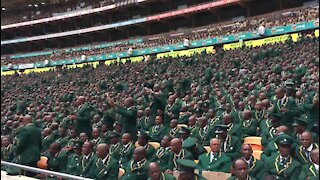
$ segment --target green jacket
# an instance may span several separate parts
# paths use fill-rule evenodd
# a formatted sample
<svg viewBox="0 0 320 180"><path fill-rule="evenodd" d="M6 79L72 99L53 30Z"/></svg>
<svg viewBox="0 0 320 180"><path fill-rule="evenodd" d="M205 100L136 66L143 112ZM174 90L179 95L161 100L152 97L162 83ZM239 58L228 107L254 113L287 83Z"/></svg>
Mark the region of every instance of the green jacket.
<svg viewBox="0 0 320 180"><path fill-rule="evenodd" d="M14 154L16 150L16 146L12 144L10 144L6 147L1 147L1 160L8 162L13 162L14 158ZM4 170L8 167L3 165L1 166L1 170Z"/></svg>
<svg viewBox="0 0 320 180"><path fill-rule="evenodd" d="M126 148L123 144L120 150L120 160L119 158L120 167L124 168L127 167L128 163L132 158L133 152L135 148L135 146L131 141L127 147Z"/></svg>
<svg viewBox="0 0 320 180"><path fill-rule="evenodd" d="M168 169L169 169L168 163L169 161L170 152L171 152L169 147L165 148L161 147L159 147L155 152L151 160L151 162L157 162L160 167L160 169L162 172Z"/></svg>
<svg viewBox="0 0 320 180"><path fill-rule="evenodd" d="M286 164L285 165L281 165L280 160L280 156L279 154L275 154L275 155L270 157L265 160L265 166L264 170L265 175L274 175L280 180L296 180L300 173L301 167L301 163L296 160L292 157L290 155L290 158Z"/></svg>
<svg viewBox="0 0 320 180"><path fill-rule="evenodd" d="M244 137L252 136L256 136L257 134L258 121L255 119L248 119L250 120L245 120L241 121L240 130L242 133L242 139L246 138Z"/></svg>
<svg viewBox="0 0 320 180"><path fill-rule="evenodd" d="M317 119L319 119L319 108L313 106L313 99L318 97L319 99L319 94L314 92L311 92L303 105L303 109L304 109L306 113L308 118L307 129L308 130L310 131L312 127L314 122L316 122Z"/></svg>
<svg viewBox="0 0 320 180"><path fill-rule="evenodd" d="M91 114L92 109L90 105L86 103L77 108L79 109L77 111L76 128L78 133L80 133L85 132L88 136L90 138L92 133L91 118L92 117Z"/></svg>
<svg viewBox="0 0 320 180"><path fill-rule="evenodd" d="M106 160L106 161L107 162L103 163L102 159L98 158L96 162L95 161L95 165L94 178L97 180L104 180L108 179L109 180L117 180L118 178L119 169L119 165L118 161L111 156L109 156Z"/></svg>
<svg viewBox="0 0 320 180"><path fill-rule="evenodd" d="M154 126L152 126L149 130L150 140L156 142L160 142L164 136L168 133L168 130L166 126L162 125L158 126L160 127Z"/></svg>
<svg viewBox="0 0 320 180"><path fill-rule="evenodd" d="M176 179L173 175L164 173L161 173L161 180L176 180ZM146 180L152 180L152 178L150 177Z"/></svg>
<svg viewBox="0 0 320 180"><path fill-rule="evenodd" d="M126 122L122 122L123 126L124 133L125 132L126 132L130 134L134 142L137 138L137 130L136 126L137 120L137 109L135 107L131 107L126 109L121 107L117 107L116 110L117 114L118 113L124 117L124 119L122 119Z"/></svg>
<svg viewBox="0 0 320 180"><path fill-rule="evenodd" d="M179 135L180 128L176 127L174 128L170 128L169 133L168 131L168 135L172 136L170 137L178 138L180 134Z"/></svg>
<svg viewBox="0 0 320 180"><path fill-rule="evenodd" d="M81 177L94 178L95 173L94 173L96 168L95 163L97 160L97 159L96 155L92 153L87 160L84 155L81 156L79 162L79 167L78 165L79 170L79 174Z"/></svg>
<svg viewBox="0 0 320 180"><path fill-rule="evenodd" d="M121 146L119 142L118 143L114 145L115 144L110 145L109 154L111 156L117 160L119 160L120 156L120 154Z"/></svg>
<svg viewBox="0 0 320 180"><path fill-rule="evenodd" d="M63 137L65 138L59 138L54 141L58 143L59 143L62 149L64 147L68 144L69 140L68 137Z"/></svg>
<svg viewBox="0 0 320 180"><path fill-rule="evenodd" d="M210 162L211 156L211 152L205 154L203 154L199 156L199 161L198 165L201 170L211 171L220 172L230 173L231 163L231 159L223 153L221 152L213 158L212 162Z"/></svg>
<svg viewBox="0 0 320 180"><path fill-rule="evenodd" d="M146 148L147 152L146 159L150 161L153 157L153 156L155 153L155 149L152 145L148 144L146 145L147 147Z"/></svg>
<svg viewBox="0 0 320 180"><path fill-rule="evenodd" d="M150 162L147 160L145 159L139 162L134 162L136 161L132 160L129 162L125 171L126 172L124 176L120 179L125 180L144 180L148 178L148 170Z"/></svg>
<svg viewBox="0 0 320 180"><path fill-rule="evenodd" d="M252 155L252 158L249 164L248 165L249 174L250 176L255 178L258 179L262 177L263 176L264 162L260 160L255 159Z"/></svg>
<svg viewBox="0 0 320 180"><path fill-rule="evenodd" d="M292 127L293 119L297 112L296 109L296 104L295 100L291 97L286 97L282 106L281 103L281 98L279 101L275 96L273 99L273 113L279 113L283 114L283 117L281 121L282 125L287 125L289 128ZM279 110L282 108L286 108L288 111L284 113L283 113Z"/></svg>
<svg viewBox="0 0 320 180"><path fill-rule="evenodd" d="M42 144L41 135L41 130L37 128L34 124L29 124L19 129L17 133L17 144L16 155L21 158L19 158L19 163L25 165L36 165L36 164L40 159L40 152Z"/></svg>
<svg viewBox="0 0 320 180"><path fill-rule="evenodd" d="M228 135L225 140L220 140L220 145L222 152L223 152L229 157L233 160L241 156L240 150L241 152L241 146L242 144L239 138L237 137Z"/></svg>
<svg viewBox="0 0 320 180"><path fill-rule="evenodd" d="M301 180L306 180L308 178L313 178L317 177L315 178L319 179L319 172L317 172L314 165L312 164L306 164L302 167L301 172L298 179Z"/></svg>
<svg viewBox="0 0 320 180"><path fill-rule="evenodd" d="M205 130L204 128L199 128L199 131L195 134L193 134L194 137L198 139L199 144L204 145L202 146L206 146L210 144L210 141L212 137L215 137L215 129L213 128L210 127L212 126L207 125Z"/></svg>
<svg viewBox="0 0 320 180"><path fill-rule="evenodd" d="M237 180L237 177L236 176L232 176L227 179L228 180ZM249 179L252 180L259 180L251 176L249 176Z"/></svg>
<svg viewBox="0 0 320 180"><path fill-rule="evenodd" d="M295 149L295 158L303 164L311 163L311 162L308 158L306 154L306 152L304 148L302 147L304 146L297 146ZM314 143L312 144L313 146L312 150L317 149L319 148L318 144Z"/></svg>
<svg viewBox="0 0 320 180"><path fill-rule="evenodd" d="M184 149L181 149L180 153L177 155L172 152L170 152L169 157L168 167L171 171L172 170L179 168L177 166L176 160L179 159L188 159L193 160L193 155L188 151Z"/></svg>
<svg viewBox="0 0 320 180"><path fill-rule="evenodd" d="M80 175L79 168L80 160L80 156L79 156L76 154L71 154L68 158L67 166L66 171L66 173L73 175L79 176Z"/></svg>
<svg viewBox="0 0 320 180"><path fill-rule="evenodd" d="M48 152L43 155L46 156L48 158L47 165L48 170L53 171L60 172L60 161L59 154L58 154L55 156L54 156L50 153Z"/></svg>
<svg viewBox="0 0 320 180"><path fill-rule="evenodd" d="M54 137L52 134L42 139L42 148L41 152L47 151L48 150L50 145L55 141Z"/></svg>

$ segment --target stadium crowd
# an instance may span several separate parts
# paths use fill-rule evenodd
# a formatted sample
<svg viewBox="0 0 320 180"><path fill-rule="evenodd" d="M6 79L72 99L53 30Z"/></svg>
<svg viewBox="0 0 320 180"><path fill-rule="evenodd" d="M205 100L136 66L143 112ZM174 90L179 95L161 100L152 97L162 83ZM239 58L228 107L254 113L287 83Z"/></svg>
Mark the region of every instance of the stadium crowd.
<svg viewBox="0 0 320 180"><path fill-rule="evenodd" d="M319 136L319 41L313 35L309 36L302 35L295 44L290 38L284 43L271 44L260 47L244 47L226 52L217 46L216 53L210 55L203 53L189 57L167 58L158 60L153 58L139 63L115 63L109 66L100 65L94 68L89 65L78 69L63 69L37 74L18 75L2 77L1 86L1 160L35 166L42 155L48 158L46 169L96 179L118 179L119 168L126 170L121 179L175 179L171 174L176 171L180 172L180 179L205 179L199 174L195 174L194 170L232 173L231 179L267 179L296 180L315 179L319 177L319 153L318 148ZM261 137L262 154L259 160L255 154L257 147L245 142L246 137ZM3 167L10 175L19 173L16 169ZM41 132L42 138L32 138ZM24 135L29 131L29 136Z"/></svg>
<svg viewBox="0 0 320 180"><path fill-rule="evenodd" d="M268 28L287 25L319 19L319 8L317 7L312 8L308 7L302 7L288 10L280 11L268 14L247 18L242 21L232 22L225 22L222 24L213 24L208 26L202 27L195 29L188 29L183 31L185 31L183 35L175 36L170 35L180 33L182 32L169 33L156 35L144 38L144 42L136 43L131 45L127 43L122 43L115 46L104 48L93 48L93 45L87 45L90 47L89 50L65 52L65 50L57 50L54 54L39 56L30 57L15 59L5 58L7 59L1 59L1 64L15 64L30 63L41 62L47 60L53 61L72 58L79 58L83 55L90 56L90 55L105 54L115 52L126 52L130 46L132 48L135 50L151 47L182 43L185 38L189 39L191 41L199 40L217 37L225 35L240 33L240 32L255 31L262 25ZM205 31L198 32L197 29L205 29ZM152 38L158 36L156 39ZM284 13L289 12L291 13Z"/></svg>

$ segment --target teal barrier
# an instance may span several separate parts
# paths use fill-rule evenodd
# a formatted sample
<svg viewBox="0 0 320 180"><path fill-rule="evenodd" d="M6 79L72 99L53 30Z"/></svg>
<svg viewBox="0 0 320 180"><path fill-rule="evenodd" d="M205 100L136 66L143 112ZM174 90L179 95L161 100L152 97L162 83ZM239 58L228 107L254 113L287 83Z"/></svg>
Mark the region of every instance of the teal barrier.
<svg viewBox="0 0 320 180"><path fill-rule="evenodd" d="M219 37L206 40L201 40L192 42L190 48L193 48L218 44L221 44L233 42L241 40L245 40L252 39L261 38L257 31L249 32ZM277 27L269 29L266 29L264 37L296 32L310 29L314 29L319 27L319 20L315 20L317 21L313 21L292 25ZM162 47L148 48L141 50L134 50L132 56L148 55L149 54L160 53L185 49L182 43L174 45L170 45ZM90 62L105 60L110 60L120 58L126 58L131 56L126 52L121 52L117 53L98 55L87 57L87 61ZM81 63L80 58L76 59L62 60L55 61L50 63L49 66L65 65L72 64ZM34 67L39 68L47 66L42 62L38 62L34 64ZM5 71L9 70L7 66L1 67L1 71ZM19 65L14 65L12 70L19 70Z"/></svg>

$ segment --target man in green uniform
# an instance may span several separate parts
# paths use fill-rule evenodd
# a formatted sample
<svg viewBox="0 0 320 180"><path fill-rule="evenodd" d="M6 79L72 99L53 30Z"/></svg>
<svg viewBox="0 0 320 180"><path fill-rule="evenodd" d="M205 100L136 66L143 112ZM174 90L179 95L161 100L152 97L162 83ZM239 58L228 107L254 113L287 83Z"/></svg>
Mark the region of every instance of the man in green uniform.
<svg viewBox="0 0 320 180"><path fill-rule="evenodd" d="M146 159L150 161L153 156L155 152L155 148L151 145L147 143L149 143L150 136L144 131L140 131L140 133L138 137L138 144L146 149L147 152Z"/></svg>
<svg viewBox="0 0 320 180"><path fill-rule="evenodd" d="M1 160L8 162L12 162L14 158L14 154L16 150L16 146L15 145L14 146L10 137L4 136L6 137L1 138L2 142L1 151ZM1 170L4 170L8 167L6 166L1 166Z"/></svg>
<svg viewBox="0 0 320 180"><path fill-rule="evenodd" d="M135 146L132 141L131 136L129 133L126 133L122 135L122 138L121 143L122 141L120 152L120 156L119 161L121 169L122 168L126 168L129 162L132 158L133 153Z"/></svg>
<svg viewBox="0 0 320 180"><path fill-rule="evenodd" d="M32 167L36 167L37 163L40 159L40 153L42 141L41 140L41 130L36 127L32 122L32 117L29 115L27 115L23 117L22 121L23 127L22 127L18 130L16 138L17 138L17 148L15 153L18 158L18 163L24 165L26 165ZM17 174L17 171L13 168L7 168L8 175L11 174ZM27 171L26 175L34 176L34 173L28 172Z"/></svg>
<svg viewBox="0 0 320 180"><path fill-rule="evenodd" d="M252 118L252 112L249 110L245 110L243 113L243 120L239 122L241 123L240 130L242 133L242 139L249 136L256 136L257 134L258 121L257 120Z"/></svg>
<svg viewBox="0 0 320 180"><path fill-rule="evenodd" d="M148 177L148 168L150 163L146 158L146 149L143 147L137 147L136 149L135 147L133 154L133 158L128 164L126 170L126 172L122 179L125 180L138 180L147 179Z"/></svg>
<svg viewBox="0 0 320 180"><path fill-rule="evenodd" d="M48 158L47 165L47 169L51 171L61 172L60 171L60 161L59 154L61 147L59 143L55 142L51 144L48 150L44 155L45 156Z"/></svg>
<svg viewBox="0 0 320 180"><path fill-rule="evenodd" d="M317 180L315 179L319 179L319 149L315 149L311 151L311 158L312 162L310 164L306 164L302 167L301 172L299 176L299 180L312 179Z"/></svg>
<svg viewBox="0 0 320 180"><path fill-rule="evenodd" d="M205 180L205 178L198 174L194 173L194 169L195 170L197 165L193 160L185 159L178 159L177 161L178 171L179 175L178 180Z"/></svg>
<svg viewBox="0 0 320 180"><path fill-rule="evenodd" d="M319 148L318 144L314 143L313 144L313 140L312 133L310 132L306 131L302 133L300 139L300 143L301 145L296 147L295 151L295 155L297 159L298 160L303 164L307 164L311 163L311 151Z"/></svg>
<svg viewBox="0 0 320 180"><path fill-rule="evenodd" d="M73 117L71 118L76 120L76 128L79 133L85 132L89 137L90 138L92 133L91 118L92 117L91 113L92 109L90 105L87 103L85 103L85 97L83 96L79 96L76 101L76 106L77 104L78 108L76 112L76 116L70 116Z"/></svg>
<svg viewBox="0 0 320 180"><path fill-rule="evenodd" d="M288 179L293 180L297 179L300 173L301 168L301 164L299 161L295 160L293 156L291 154L291 150L293 142L293 139L289 136L285 134L281 134L276 138L276 142L279 147L279 153L276 154L266 159L265 160L265 166L264 170L265 175L269 175L273 176L277 179L284 180Z"/></svg>
<svg viewBox="0 0 320 180"><path fill-rule="evenodd" d="M130 97L125 99L124 102L123 101L125 107L120 107L120 106L115 104L112 99L108 96L108 102L111 107L115 108L115 111L122 116L123 116L123 121L125 122L122 122L124 131L125 132L129 133L134 141L136 140L137 136L137 130L136 126L137 120L137 108L133 106L133 98Z"/></svg>
<svg viewBox="0 0 320 180"><path fill-rule="evenodd" d="M49 128L45 128L42 132L43 137L42 142L42 148L41 152L44 152L48 150L50 145L55 141L55 139L52 133L52 130Z"/></svg>
<svg viewBox="0 0 320 180"><path fill-rule="evenodd" d="M94 178L94 172L96 167L95 164L96 160L97 162L97 158L96 156L93 152L93 148L94 146L92 142L88 141L85 141L82 147L82 155L80 159L79 166L79 175L82 177Z"/></svg>
<svg viewBox="0 0 320 180"><path fill-rule="evenodd" d="M253 158L252 152L253 154L252 147L248 144L243 144L241 150L242 156L241 160L242 159L247 163L248 167L249 175L257 179L261 177L262 177L263 169L264 166L263 161L257 160L254 156Z"/></svg>
<svg viewBox="0 0 320 180"><path fill-rule="evenodd" d="M160 116L156 116L155 119L155 125L150 128L149 132L151 141L158 142L160 142L162 138L166 135L168 131L167 127L163 124L162 117Z"/></svg>
<svg viewBox="0 0 320 180"><path fill-rule="evenodd" d="M170 136L164 136L162 140L161 139L160 147L157 149L156 150L154 155L152 159L151 158L151 162L157 162L157 163L160 167L161 172L163 172L168 169L168 165L170 153L170 143L172 139L172 137Z"/></svg>
<svg viewBox="0 0 320 180"><path fill-rule="evenodd" d="M230 177L226 180L257 180L254 177L250 176L249 172L249 168L245 160L241 159L235 159L237 160L233 161L232 168L233 166L233 176Z"/></svg>
<svg viewBox="0 0 320 180"><path fill-rule="evenodd" d="M227 130L229 127L225 125L218 125L217 124L215 133L217 134L221 144L220 146L222 151L223 152L229 157L233 160L241 156L240 149L241 151L241 142L239 138L235 136L232 136L227 133Z"/></svg>
<svg viewBox="0 0 320 180"><path fill-rule="evenodd" d="M120 134L114 131L110 132L107 136L109 139L110 147L109 151L109 155L118 160L119 160L120 153L121 147L121 145L119 141Z"/></svg>
<svg viewBox="0 0 320 180"><path fill-rule="evenodd" d="M69 141L67 136L66 135L66 129L61 127L58 129L58 139L55 140L55 142L59 143L61 147L62 148L66 146L68 142Z"/></svg>
<svg viewBox="0 0 320 180"><path fill-rule="evenodd" d="M149 178L146 180L175 180L176 178L170 174L165 173L161 172L160 167L156 162L153 162L149 164L149 171L148 169Z"/></svg>
<svg viewBox="0 0 320 180"><path fill-rule="evenodd" d="M212 171L219 172L223 172L227 173L230 172L231 164L231 160L225 153L221 152L220 144L220 140L216 138L214 138L210 140L210 147L211 151L207 153L205 153L199 156L199 161L198 165L201 170Z"/></svg>
<svg viewBox="0 0 320 180"><path fill-rule="evenodd" d="M178 120L176 119L172 119L170 122L170 128L168 134L172 137L178 137L180 128L178 128Z"/></svg>
<svg viewBox="0 0 320 180"><path fill-rule="evenodd" d="M76 141L73 146L73 151L74 153L70 155L68 159L66 171L65 172L69 174L79 176L79 169L80 159L82 152L82 147L83 143L80 141Z"/></svg>
<svg viewBox="0 0 320 180"><path fill-rule="evenodd" d="M117 180L118 178L119 169L119 165L118 161L111 156L110 157L109 150L109 146L106 144L102 143L97 146L96 151L97 158L98 158L95 164L94 178L98 180L103 180L108 179L113 180Z"/></svg>
<svg viewBox="0 0 320 180"><path fill-rule="evenodd" d="M209 142L212 137L214 137L215 133L213 127L212 129L210 125L208 125L208 119L205 117L201 117L198 119L199 125L199 130L196 135L195 133L193 136L198 139L199 143L204 146L206 146L210 144L210 142Z"/></svg>

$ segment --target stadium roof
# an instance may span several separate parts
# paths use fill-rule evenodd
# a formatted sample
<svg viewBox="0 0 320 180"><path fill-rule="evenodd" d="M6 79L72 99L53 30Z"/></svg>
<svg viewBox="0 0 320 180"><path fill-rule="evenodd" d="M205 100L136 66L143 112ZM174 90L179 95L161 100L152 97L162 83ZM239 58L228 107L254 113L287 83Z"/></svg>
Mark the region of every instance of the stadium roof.
<svg viewBox="0 0 320 180"><path fill-rule="evenodd" d="M4 8L6 9L4 10L9 10L24 9L32 7L36 8L41 6L44 5L51 4L55 4L59 3L66 2L66 0L1 0L1 7ZM70 1L72 0L68 0Z"/></svg>

